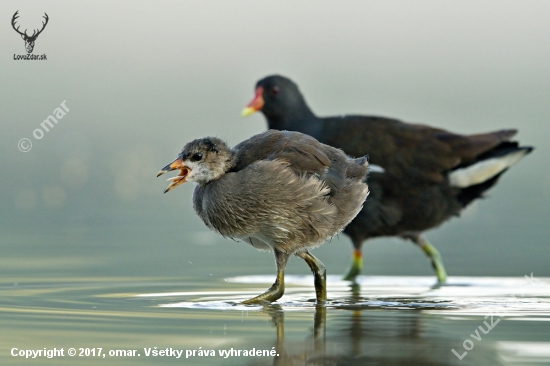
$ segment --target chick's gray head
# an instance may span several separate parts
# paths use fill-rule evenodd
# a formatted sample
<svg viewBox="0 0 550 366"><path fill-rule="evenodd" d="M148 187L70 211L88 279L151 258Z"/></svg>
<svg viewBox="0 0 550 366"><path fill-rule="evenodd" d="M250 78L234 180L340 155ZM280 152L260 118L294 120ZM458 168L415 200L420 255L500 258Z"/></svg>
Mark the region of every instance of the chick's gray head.
<svg viewBox="0 0 550 366"><path fill-rule="evenodd" d="M197 139L186 144L182 151L174 161L163 168L157 175L158 177L166 172L179 169L180 173L175 177L167 179L171 182L164 193L168 192L177 186L185 182L195 182L201 185L205 185L209 182L220 178L235 165L235 156L225 142L215 137L208 137Z"/></svg>

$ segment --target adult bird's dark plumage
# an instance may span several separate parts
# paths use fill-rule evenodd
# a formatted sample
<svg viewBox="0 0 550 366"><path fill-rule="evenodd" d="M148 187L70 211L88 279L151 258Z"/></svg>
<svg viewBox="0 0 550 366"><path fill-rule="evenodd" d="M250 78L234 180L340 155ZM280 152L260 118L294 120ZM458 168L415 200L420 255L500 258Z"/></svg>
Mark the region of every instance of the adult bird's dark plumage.
<svg viewBox="0 0 550 366"><path fill-rule="evenodd" d="M276 281L267 292L243 303L250 303L278 300L284 293L284 269L290 255L295 255L305 260L313 272L315 283L317 301L322 304L326 299L325 266L308 251L342 230L359 212L368 194L368 188L366 182L367 158L351 159L340 150L320 143L310 136L296 132L284 132L271 130L254 136L231 149L221 139L210 137L195 140L185 145L176 160L162 169L158 175L173 170L181 170L177 176L169 179L170 183L165 193L184 182L197 182L193 197L193 208L206 226L225 237L245 241L258 249L274 251L278 274Z"/></svg>
<svg viewBox="0 0 550 366"><path fill-rule="evenodd" d="M405 123L398 120L380 117L355 115L319 118L310 109L295 83L287 78L275 75L264 78L256 84L255 97L243 111L243 117L260 110L265 115L269 129L298 131L312 136L321 142L342 149L350 156L369 156L371 171L369 178L370 195L359 215L346 228L344 233L349 235L355 248L350 269L344 278L353 281L362 269L362 244L367 239L385 236L396 236L410 240L418 245L431 260L439 282L445 282L446 274L439 252L425 239L422 232L438 226L451 217L459 214L461 210L497 183L500 176L511 166L531 151L533 147L523 147L510 140L517 130L503 130L482 134L462 135L423 125Z"/></svg>

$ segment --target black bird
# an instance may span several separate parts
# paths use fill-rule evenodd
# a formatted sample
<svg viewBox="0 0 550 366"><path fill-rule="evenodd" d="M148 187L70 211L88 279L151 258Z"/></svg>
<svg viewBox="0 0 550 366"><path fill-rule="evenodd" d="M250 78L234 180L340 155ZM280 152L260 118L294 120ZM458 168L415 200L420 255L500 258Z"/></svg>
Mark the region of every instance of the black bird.
<svg viewBox="0 0 550 366"><path fill-rule="evenodd" d="M308 251L341 231L359 212L368 194L368 188L366 182L367 158L351 159L340 150L320 143L310 136L296 132L283 132L271 130L254 136L231 149L220 139L212 137L198 139L186 144L176 160L162 169L157 176L169 171L179 169L179 175L173 178L164 193L185 182L197 182L193 197L194 210L208 228L226 237L247 242L258 249L273 251L278 272L276 281L266 293L243 302L247 304L280 299L284 292L284 270L289 256L293 254L305 260L313 272L318 303L326 302L326 278L324 265Z"/></svg>
<svg viewBox="0 0 550 366"><path fill-rule="evenodd" d="M439 225L453 216L457 216L469 204L495 185L502 174L512 165L532 151L532 147L519 146L517 142L509 140L518 132L514 130L503 130L482 134L462 135L423 125L406 123L390 118L354 115L320 118L311 111L295 83L286 77L275 75L257 81L254 100L243 110L243 117L260 110L265 115L269 129L297 131L310 135L322 143L342 149L350 156L369 156L370 169L369 182L371 193L362 210L343 232L351 237L354 248L351 267L343 279L354 280L362 269L362 257L361 246L365 240L377 237L396 236L410 240L419 246L431 260L439 282L446 281L446 274L440 254L425 238L422 233Z"/></svg>

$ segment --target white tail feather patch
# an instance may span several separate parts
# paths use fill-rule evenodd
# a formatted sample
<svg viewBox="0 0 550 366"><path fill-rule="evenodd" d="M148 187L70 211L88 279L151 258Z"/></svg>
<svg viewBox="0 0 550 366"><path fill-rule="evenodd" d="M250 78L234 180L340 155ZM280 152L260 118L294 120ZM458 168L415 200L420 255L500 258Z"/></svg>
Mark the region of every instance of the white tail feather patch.
<svg viewBox="0 0 550 366"><path fill-rule="evenodd" d="M527 154L527 150L520 150L507 155L480 161L473 165L453 171L448 176L451 186L459 188L464 188L485 182L503 171L517 162Z"/></svg>
<svg viewBox="0 0 550 366"><path fill-rule="evenodd" d="M369 173L383 173L386 171L381 166L372 164L369 164L368 167Z"/></svg>

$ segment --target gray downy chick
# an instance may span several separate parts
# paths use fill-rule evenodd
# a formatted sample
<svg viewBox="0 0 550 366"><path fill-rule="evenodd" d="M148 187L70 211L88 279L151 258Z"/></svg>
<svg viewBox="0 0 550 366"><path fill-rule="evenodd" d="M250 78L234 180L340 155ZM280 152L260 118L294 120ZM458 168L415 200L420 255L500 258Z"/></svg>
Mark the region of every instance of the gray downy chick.
<svg viewBox="0 0 550 366"><path fill-rule="evenodd" d="M269 130L242 142L231 149L220 139L213 137L198 139L186 144L177 159L159 171L158 176L172 170L181 171L177 176L169 179L170 185L166 188L165 193L185 182L196 182L193 198L194 210L207 227L225 237L246 242L260 250L268 250L274 253L278 272L276 281L266 293L242 302L246 304L277 300L284 294L284 270L290 255L295 255L305 260L314 274L317 303L326 302L326 277L324 265L309 251L341 231L359 213L369 192L366 182L367 158L352 159L338 149L320 143L310 136L297 132Z"/></svg>

